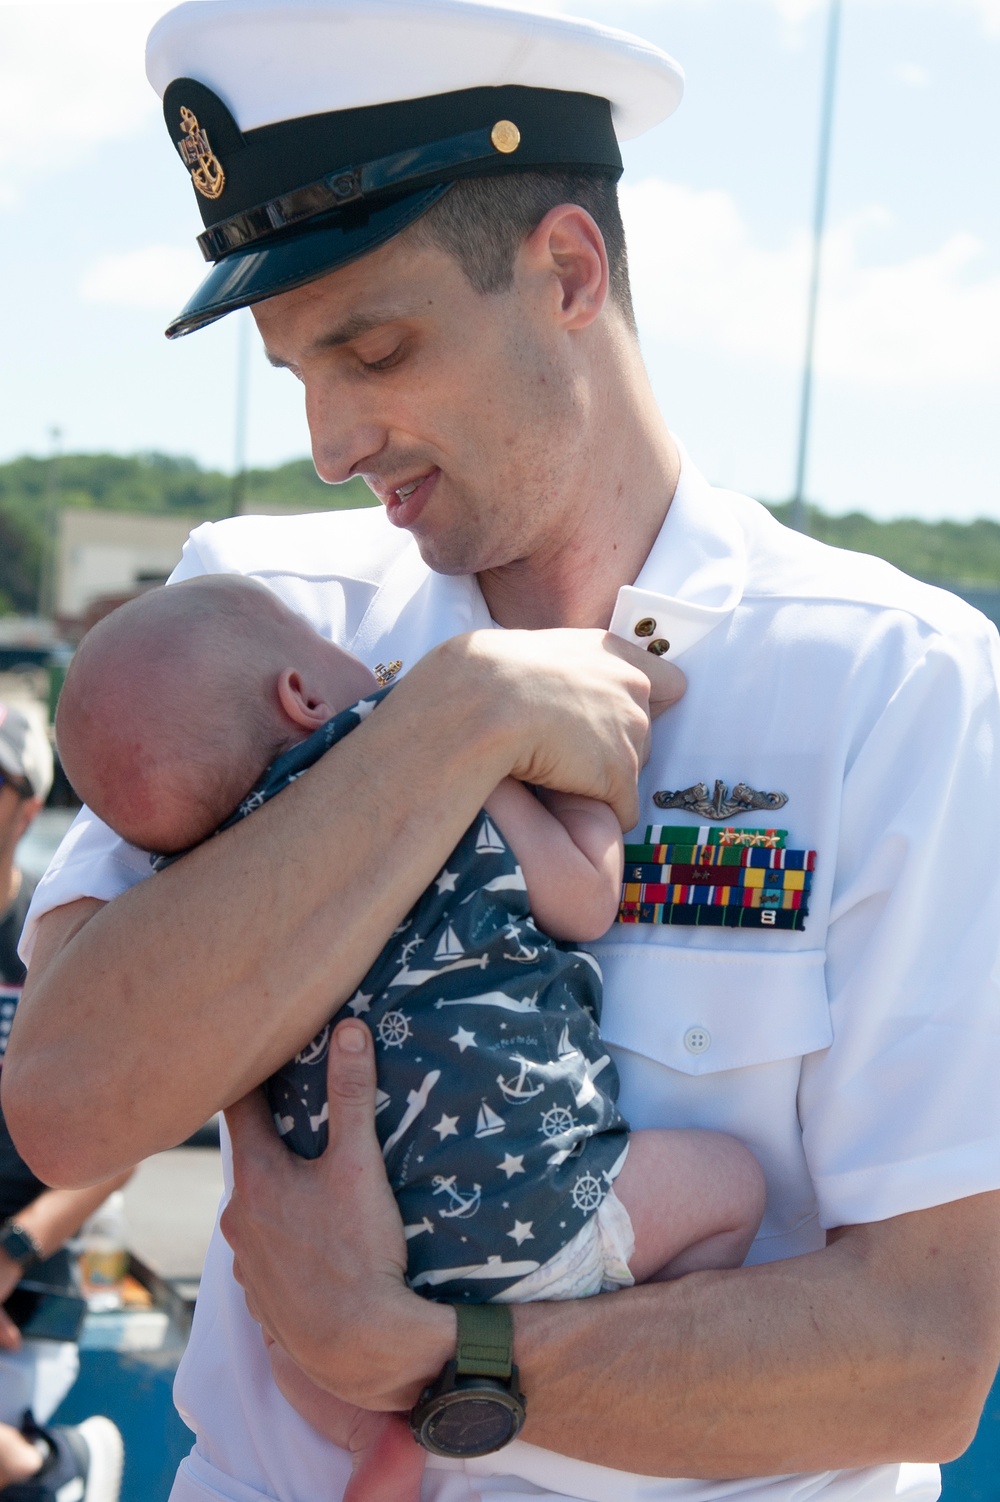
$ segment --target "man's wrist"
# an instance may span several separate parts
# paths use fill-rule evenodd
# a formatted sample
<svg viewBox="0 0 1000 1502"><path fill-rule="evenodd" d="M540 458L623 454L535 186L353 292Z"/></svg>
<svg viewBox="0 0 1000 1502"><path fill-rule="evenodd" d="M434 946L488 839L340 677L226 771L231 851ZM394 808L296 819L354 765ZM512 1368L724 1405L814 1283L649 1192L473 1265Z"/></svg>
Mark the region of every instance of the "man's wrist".
<svg viewBox="0 0 1000 1502"><path fill-rule="evenodd" d="M43 1259L43 1248L32 1232L15 1218L11 1217L0 1225L0 1252L25 1271Z"/></svg>

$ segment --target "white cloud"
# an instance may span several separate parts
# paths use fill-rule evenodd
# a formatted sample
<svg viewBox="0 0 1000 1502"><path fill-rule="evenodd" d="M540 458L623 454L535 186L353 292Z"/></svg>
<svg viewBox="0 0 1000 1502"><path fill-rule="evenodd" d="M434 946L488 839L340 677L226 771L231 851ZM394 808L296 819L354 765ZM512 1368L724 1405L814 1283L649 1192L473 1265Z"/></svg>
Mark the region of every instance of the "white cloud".
<svg viewBox="0 0 1000 1502"><path fill-rule="evenodd" d="M804 231L776 250L756 244L731 195L718 191L700 192L654 178L621 191L640 326L645 336L666 337L676 344L707 348L759 363L796 368L802 359L810 246ZM816 360L820 373L868 386L937 389L1000 377L1000 276L974 276L984 245L972 234L954 233L937 250L891 265L865 264L863 242L888 216L873 209L838 226L826 238Z"/></svg>
<svg viewBox="0 0 1000 1502"><path fill-rule="evenodd" d="M205 273L205 263L195 250L166 245L152 245L129 253L107 255L94 264L82 277L79 290L83 301L113 305L124 308L156 310L175 313L184 305Z"/></svg>
<svg viewBox="0 0 1000 1502"><path fill-rule="evenodd" d="M930 73L926 67L912 62L904 62L896 65L893 70L893 75L898 81L911 88L926 88L930 81Z"/></svg>
<svg viewBox="0 0 1000 1502"><path fill-rule="evenodd" d="M143 59L146 34L167 3L132 3L24 4L0 5L0 95L4 102L5 129L0 133L0 192L9 200L20 183L43 172L75 163L95 148L126 136L157 111L157 99L145 78ZM108 178L113 183L114 157L109 153Z"/></svg>

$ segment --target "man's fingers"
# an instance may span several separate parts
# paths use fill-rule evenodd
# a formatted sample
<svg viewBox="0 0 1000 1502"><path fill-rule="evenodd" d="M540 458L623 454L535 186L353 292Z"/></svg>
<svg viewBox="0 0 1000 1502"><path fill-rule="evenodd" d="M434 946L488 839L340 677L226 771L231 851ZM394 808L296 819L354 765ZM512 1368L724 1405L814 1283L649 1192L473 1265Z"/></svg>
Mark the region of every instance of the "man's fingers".
<svg viewBox="0 0 1000 1502"><path fill-rule="evenodd" d="M376 1078L373 1040L367 1027L358 1020L345 1020L334 1029L331 1036L327 1072L330 1146L367 1144L377 1143L374 1126Z"/></svg>
<svg viewBox="0 0 1000 1502"><path fill-rule="evenodd" d="M649 681L649 713L654 718L678 701L686 691L686 678L682 671L671 662L655 655L611 633L606 633L605 646L618 656L639 668Z"/></svg>
<svg viewBox="0 0 1000 1502"><path fill-rule="evenodd" d="M234 1182L239 1186L249 1169L260 1166L266 1173L268 1164L286 1157L287 1153L276 1133L274 1123L261 1089L257 1088L225 1109L224 1114L232 1143Z"/></svg>
<svg viewBox="0 0 1000 1502"><path fill-rule="evenodd" d="M22 1344L22 1336L17 1327L4 1310L0 1308L0 1349L15 1351L20 1349Z"/></svg>

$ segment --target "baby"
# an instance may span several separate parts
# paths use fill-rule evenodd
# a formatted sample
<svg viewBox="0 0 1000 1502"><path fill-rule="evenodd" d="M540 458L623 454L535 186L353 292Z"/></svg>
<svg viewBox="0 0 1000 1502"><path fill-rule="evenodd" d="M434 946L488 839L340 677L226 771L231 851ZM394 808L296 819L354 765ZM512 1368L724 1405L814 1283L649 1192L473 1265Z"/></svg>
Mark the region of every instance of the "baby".
<svg viewBox="0 0 1000 1502"><path fill-rule="evenodd" d="M629 1130L617 1107L618 1077L599 1035L600 971L593 957L573 946L601 936L616 918L622 878L622 836L611 810L589 798L527 787L509 778L496 788L439 873L388 941L346 1008L372 1029L378 1062L377 1132L408 1240L408 1282L425 1296L472 1303L579 1297L697 1270L741 1265L764 1209L762 1175L750 1153L732 1138L700 1130ZM88 633L70 667L57 712L57 738L64 769L81 798L124 839L168 858L235 824L300 776L390 693L360 661L319 635L264 586L238 576L208 576L147 593L116 611ZM392 1415L372 1415L352 1427L355 1469L346 1502L417 1502L423 1456ZM327 1027L265 1086L279 1132L294 1151L312 1158L325 1148ZM343 1405L318 1391L305 1416L339 1438Z"/></svg>

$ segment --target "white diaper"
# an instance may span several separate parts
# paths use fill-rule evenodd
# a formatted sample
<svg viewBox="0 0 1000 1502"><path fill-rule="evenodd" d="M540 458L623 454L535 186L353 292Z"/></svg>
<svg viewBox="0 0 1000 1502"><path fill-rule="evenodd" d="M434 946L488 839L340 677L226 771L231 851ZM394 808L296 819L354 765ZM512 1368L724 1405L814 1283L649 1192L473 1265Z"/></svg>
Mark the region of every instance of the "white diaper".
<svg viewBox="0 0 1000 1502"><path fill-rule="evenodd" d="M626 1208L610 1188L599 1208L583 1227L560 1251L534 1271L494 1297L493 1302L524 1302L574 1299L633 1286L635 1281L627 1264L634 1251L635 1239L631 1220Z"/></svg>

